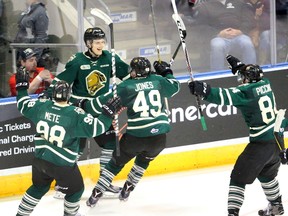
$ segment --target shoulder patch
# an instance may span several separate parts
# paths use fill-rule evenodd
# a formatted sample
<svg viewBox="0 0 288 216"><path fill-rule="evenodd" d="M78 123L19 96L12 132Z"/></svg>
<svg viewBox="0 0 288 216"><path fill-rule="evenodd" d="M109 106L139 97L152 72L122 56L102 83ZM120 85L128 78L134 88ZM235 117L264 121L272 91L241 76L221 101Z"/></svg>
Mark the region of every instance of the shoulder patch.
<svg viewBox="0 0 288 216"><path fill-rule="evenodd" d="M82 70L87 70L91 69L91 66L89 65L81 65L80 68Z"/></svg>
<svg viewBox="0 0 288 216"><path fill-rule="evenodd" d="M79 114L85 114L85 112L82 108L78 107L75 107L74 111Z"/></svg>

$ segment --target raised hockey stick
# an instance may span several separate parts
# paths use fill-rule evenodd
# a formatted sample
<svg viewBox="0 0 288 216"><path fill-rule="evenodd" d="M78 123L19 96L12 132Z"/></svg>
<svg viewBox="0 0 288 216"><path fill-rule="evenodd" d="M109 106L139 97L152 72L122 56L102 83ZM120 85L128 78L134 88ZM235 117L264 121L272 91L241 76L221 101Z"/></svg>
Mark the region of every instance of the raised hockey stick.
<svg viewBox="0 0 288 216"><path fill-rule="evenodd" d="M116 74L115 56L114 39L114 35L113 22L112 20L107 14L100 10L96 8L94 8L89 12L93 15L101 19L109 26L110 30L110 41L111 45L112 61L112 85L113 97L115 98L117 97L117 93ZM118 114L115 114L114 117L114 125L113 123L116 139L116 155L119 156L120 156L119 134L119 127Z"/></svg>
<svg viewBox="0 0 288 216"><path fill-rule="evenodd" d="M278 133L279 133L281 126L283 119L284 121L286 109L280 109L278 112L275 122L273 136L274 134L275 139L280 150L283 150L285 148L284 143L282 145L281 142L279 139Z"/></svg>
<svg viewBox="0 0 288 216"><path fill-rule="evenodd" d="M158 41L156 26L155 20L155 16L153 4L152 0L150 0L150 5L152 17L153 26L154 32L154 36L156 45L156 49L158 57L158 61L161 62L160 53L160 49ZM171 114L169 108L168 100L166 97L164 98L166 110L168 115L170 115Z"/></svg>
<svg viewBox="0 0 288 216"><path fill-rule="evenodd" d="M177 26L180 39L185 56L187 67L188 70L190 75L190 78L193 82L194 78L189 56L186 45L185 41L184 32L185 26L183 21L179 15L177 9L176 5L175 0L171 0L171 1L173 8L174 13L172 16L172 17L175 22ZM205 131L207 130L207 126L204 118L202 108L201 109L200 97L198 96L196 96L196 100L197 106L200 116L200 118L203 130ZM186 34L186 31L185 32Z"/></svg>

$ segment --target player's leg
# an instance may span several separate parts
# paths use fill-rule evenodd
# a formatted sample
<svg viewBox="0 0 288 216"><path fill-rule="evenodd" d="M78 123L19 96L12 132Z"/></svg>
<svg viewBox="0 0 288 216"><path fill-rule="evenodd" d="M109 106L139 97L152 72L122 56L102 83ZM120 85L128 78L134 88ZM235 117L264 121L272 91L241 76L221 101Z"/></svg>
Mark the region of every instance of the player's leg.
<svg viewBox="0 0 288 216"><path fill-rule="evenodd" d="M132 143L132 145L133 145L141 146L142 149L140 154L137 155L133 166L130 171L128 175L128 177L119 196L119 200L125 201L127 200L130 194L134 189L140 180L143 176L151 161L157 156L158 156L161 151L165 148L166 142L166 134L163 134L155 136L142 138L130 136L126 137L128 138L128 143ZM133 149L133 146L129 147Z"/></svg>
<svg viewBox="0 0 288 216"><path fill-rule="evenodd" d="M116 143L114 129L112 125L107 132L106 130L106 133L100 135L94 138L97 144L101 147L100 164L100 174L108 162L111 160L113 152L114 151L116 147L115 148ZM122 188L119 187L114 185L110 184L108 189L106 191L104 196L113 197L113 196L117 197Z"/></svg>
<svg viewBox="0 0 288 216"><path fill-rule="evenodd" d="M94 207L98 201L109 188L114 177L121 171L125 164L133 158L134 158L136 154L134 151L137 151L137 148L133 148L129 147L130 148L129 152L125 151L127 147L126 138L126 134L124 134L121 140L120 147L120 157L118 157L117 158L115 150L113 153L113 157L112 158L104 168L103 168L98 181L95 186L90 197L89 198L86 202L87 206Z"/></svg>
<svg viewBox="0 0 288 216"><path fill-rule="evenodd" d="M79 149L79 150L77 158L77 162L83 154L84 150L86 146L87 140L87 138L80 138ZM62 190L59 190L59 186L57 182L56 181L55 189L54 187L55 192L53 196L54 198L59 199L64 199L65 195L65 194L60 191Z"/></svg>
<svg viewBox="0 0 288 216"><path fill-rule="evenodd" d="M283 215L284 213L284 208L283 208L281 196L279 184L278 180L276 179L280 165L280 160L278 156L280 150L276 149L275 148L275 153L273 158L263 169L258 178L259 181L269 203L268 202L268 207L262 210L259 210L258 214L261 215Z"/></svg>
<svg viewBox="0 0 288 216"><path fill-rule="evenodd" d="M43 161L39 159L35 158L34 159L32 165L32 181L33 183L26 192L22 198L21 202L18 208L17 215L18 216L26 215L30 215L33 211L36 206L40 201L43 196L49 191L50 187L51 184L54 179L48 175L42 172L42 169L47 169L46 164L44 167L43 165Z"/></svg>
<svg viewBox="0 0 288 216"><path fill-rule="evenodd" d="M60 191L65 194L64 201L64 216L81 215L77 212L80 207L80 200L84 190L84 184L83 179L78 166L76 163L73 167L66 167L68 166L59 167L59 166L54 169L55 175L55 180L56 180L58 184L59 190Z"/></svg>

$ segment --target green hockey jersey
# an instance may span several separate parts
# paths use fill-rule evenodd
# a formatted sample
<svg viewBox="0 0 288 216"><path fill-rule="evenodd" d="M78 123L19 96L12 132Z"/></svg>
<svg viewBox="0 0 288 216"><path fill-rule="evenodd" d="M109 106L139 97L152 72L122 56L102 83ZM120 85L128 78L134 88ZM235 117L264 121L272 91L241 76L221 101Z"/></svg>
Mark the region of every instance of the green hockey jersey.
<svg viewBox="0 0 288 216"><path fill-rule="evenodd" d="M59 166L73 166L76 160L79 148L79 137L94 137L103 133L109 128L112 122L111 118L105 115L101 115L97 118L93 118L92 115L85 113L83 109L69 105L62 105L51 100L32 100L28 95L26 90L19 90L17 97L17 104L18 110L35 124L36 128L36 134L34 139L35 147L35 156Z"/></svg>
<svg viewBox="0 0 288 216"><path fill-rule="evenodd" d="M179 92L180 88L180 84L172 74L168 74L165 78L151 73L148 77L136 79L128 79L117 85L117 93L121 100L123 106L128 108L127 109L128 124L126 132L127 133L137 137L146 137L166 133L170 131L170 126L168 117L165 111L164 100L165 97L170 98ZM107 100L113 96L113 92L108 94L103 95L98 98L88 102L85 106L86 111L92 114L98 113L100 108Z"/></svg>
<svg viewBox="0 0 288 216"><path fill-rule="evenodd" d="M246 123L249 128L250 132L250 141L254 141L269 140L274 139L273 132L276 116L277 111L276 106L275 98L268 79L264 78L256 83L250 83L244 84L234 88L211 88L211 93L204 99L210 102L221 105L232 105L240 109Z"/></svg>
<svg viewBox="0 0 288 216"><path fill-rule="evenodd" d="M64 80L69 83L69 85L73 84L72 89L71 101L82 98L94 98L109 91L110 79L112 75L112 62L111 64L112 54L108 51L104 49L102 55L98 59L93 61L90 57L81 52L77 53L70 58L63 71L55 77L50 86L49 93L51 96L52 92L52 88L55 83L60 80ZM128 75L128 71L129 65L127 64L116 54L115 56L116 76L121 80Z"/></svg>

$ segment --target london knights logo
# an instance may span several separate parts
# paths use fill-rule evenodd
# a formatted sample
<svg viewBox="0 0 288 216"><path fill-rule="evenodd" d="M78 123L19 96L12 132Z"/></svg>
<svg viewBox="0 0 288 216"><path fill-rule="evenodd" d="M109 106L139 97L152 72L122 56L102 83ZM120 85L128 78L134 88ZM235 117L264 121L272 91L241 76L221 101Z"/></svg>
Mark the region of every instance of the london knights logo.
<svg viewBox="0 0 288 216"><path fill-rule="evenodd" d="M105 86L105 82L107 81L106 77L100 71L96 70L93 70L86 78L86 85L88 93L93 96L101 89Z"/></svg>

